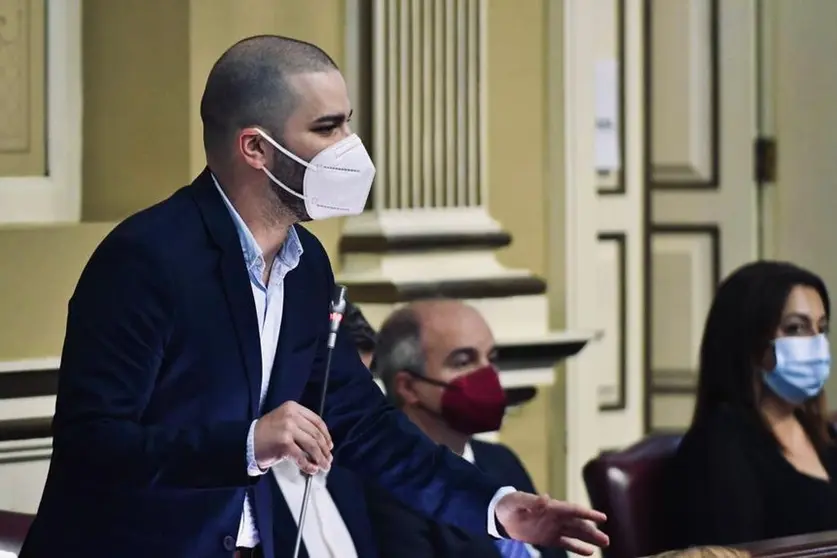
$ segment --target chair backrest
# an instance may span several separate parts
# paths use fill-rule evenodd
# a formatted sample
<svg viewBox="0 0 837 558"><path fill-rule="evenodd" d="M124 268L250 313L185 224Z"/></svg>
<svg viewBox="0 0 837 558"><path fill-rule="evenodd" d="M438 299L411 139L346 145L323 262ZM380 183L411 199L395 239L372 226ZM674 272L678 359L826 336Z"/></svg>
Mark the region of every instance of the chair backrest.
<svg viewBox="0 0 837 558"><path fill-rule="evenodd" d="M15 512L0 510L0 550L12 552L18 554L31 524L34 519L33 515Z"/></svg>
<svg viewBox="0 0 837 558"><path fill-rule="evenodd" d="M608 520L603 528L610 538L610 547L604 551L605 558L633 558L650 555L663 551L668 547L670 530L666 520L668 503L665 496L668 466L683 436L671 434L651 436L622 451L605 452L585 465L583 472L584 481L593 507L607 514Z"/></svg>

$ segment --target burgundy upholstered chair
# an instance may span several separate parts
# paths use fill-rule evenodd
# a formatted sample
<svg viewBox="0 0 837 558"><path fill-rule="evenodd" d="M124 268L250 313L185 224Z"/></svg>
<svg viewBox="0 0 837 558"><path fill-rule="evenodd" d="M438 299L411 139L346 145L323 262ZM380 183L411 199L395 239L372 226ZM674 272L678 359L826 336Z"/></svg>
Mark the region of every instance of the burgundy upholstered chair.
<svg viewBox="0 0 837 558"><path fill-rule="evenodd" d="M19 553L25 537L34 518L32 515L15 512L0 510L0 550L13 552L15 554Z"/></svg>
<svg viewBox="0 0 837 558"><path fill-rule="evenodd" d="M584 466L583 475L592 506L608 515L608 520L602 529L610 536L610 547L603 552L605 558L634 558L651 555L667 549L670 530L666 522L667 510L665 487L667 476L667 467L674 454L681 439L681 435L658 435L649 437L622 451L604 452Z"/></svg>

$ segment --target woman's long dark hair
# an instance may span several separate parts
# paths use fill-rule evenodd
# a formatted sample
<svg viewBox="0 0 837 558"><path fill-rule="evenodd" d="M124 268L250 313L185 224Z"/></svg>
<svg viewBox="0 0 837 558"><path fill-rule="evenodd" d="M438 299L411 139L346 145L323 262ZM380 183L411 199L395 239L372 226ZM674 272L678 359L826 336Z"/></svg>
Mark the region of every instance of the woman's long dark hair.
<svg viewBox="0 0 837 558"><path fill-rule="evenodd" d="M830 316L830 303L827 290L821 278L806 270L789 263L770 261L759 261L741 267L724 280L717 291L706 321L701 345L698 390L693 423L698 423L721 406L733 407L744 412L763 425L768 433L773 435L759 409L759 405L763 390L757 375L757 363L761 362L775 335L788 297L793 288L800 285L814 288L822 299L827 316ZM817 449L830 443L825 396L822 392L819 396L804 403L797 414L803 427Z"/></svg>

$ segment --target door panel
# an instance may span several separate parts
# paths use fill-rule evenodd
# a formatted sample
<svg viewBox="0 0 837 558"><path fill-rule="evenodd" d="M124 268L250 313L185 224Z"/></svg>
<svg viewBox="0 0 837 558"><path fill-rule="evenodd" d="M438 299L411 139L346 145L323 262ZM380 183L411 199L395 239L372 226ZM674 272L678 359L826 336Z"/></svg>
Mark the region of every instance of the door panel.
<svg viewBox="0 0 837 558"><path fill-rule="evenodd" d="M613 86L610 92L617 104L618 168L609 172L601 169L597 172L595 207L596 222L595 276L590 278L596 287L592 310L596 313L602 334L601 339L586 348L590 370L577 373L596 375L598 382L597 444L600 451L627 446L641 436L643 425L643 328L644 220L643 109L642 2L635 0L595 0L597 18L595 63L598 68L607 67L612 60L616 63L616 83L608 84L603 79L601 70L597 71L596 97L608 96L602 89Z"/></svg>
<svg viewBox="0 0 837 558"><path fill-rule="evenodd" d="M757 220L756 189L752 174L752 143L755 136L755 57L752 49L755 20L755 0L724 2L717 0L645 0L648 8L647 81L649 132L649 174L650 222L648 227L650 320L647 351L648 389L647 427L653 430L681 429L689 424L697 376L698 354L704 320L719 280L739 266L757 257Z"/></svg>
<svg viewBox="0 0 837 558"><path fill-rule="evenodd" d="M553 102L562 106L560 122L557 118L551 125L550 148L556 155L551 159L560 175L563 200L550 206L555 223L561 223L553 242L564 242L565 260L560 271L566 283L561 296L568 328L602 332L578 355L565 361L566 466L564 470L565 497L574 503L588 500L581 473L585 464L603 450L626 447L642 435L644 403L644 341L645 297L644 293L645 253L645 146L643 26L643 0L570 0L547 3L551 32L550 58L564 64L554 64L549 83ZM596 129L611 133L608 154L618 153L617 162L608 156L607 168L596 174L596 163L603 167L604 157L596 157ZM609 99L607 113L596 109L599 99ZM603 79L602 68L615 68L608 79Z"/></svg>

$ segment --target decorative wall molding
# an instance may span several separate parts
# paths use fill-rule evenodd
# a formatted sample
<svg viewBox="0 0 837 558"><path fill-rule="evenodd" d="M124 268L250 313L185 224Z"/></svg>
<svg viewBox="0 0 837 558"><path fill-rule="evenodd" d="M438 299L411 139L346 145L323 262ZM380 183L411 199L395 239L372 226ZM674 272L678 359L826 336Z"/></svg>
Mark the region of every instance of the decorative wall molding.
<svg viewBox="0 0 837 558"><path fill-rule="evenodd" d="M653 394L660 394L668 395L679 394L688 394L692 395L696 393L698 377L697 371L693 370L674 370L660 369L653 371L652 382Z"/></svg>
<svg viewBox="0 0 837 558"><path fill-rule="evenodd" d="M44 443L39 440L27 438L28 441L22 444L17 444L6 447L0 447L0 466L7 465L47 461L51 458L52 452L52 443ZM4 441L0 436L0 444ZM24 433L27 436L31 433Z"/></svg>
<svg viewBox="0 0 837 558"><path fill-rule="evenodd" d="M603 313L609 312L615 312L615 323L607 323L608 329L614 341L607 345L611 352L615 349L615 360L614 381L599 386L599 410L603 412L621 411L626 408L627 394L628 342L628 277L627 246L626 233L599 233L598 238L600 248L608 245L613 246L615 263L613 283L615 301L608 295L605 300L616 303L613 308L602 309Z"/></svg>
<svg viewBox="0 0 837 558"><path fill-rule="evenodd" d="M409 209L433 207L474 207L486 205L486 175L486 15L488 3L459 0L444 2L393 2L385 0L372 0L371 73L374 117L371 129L374 160L378 161L378 173L373 196L375 209Z"/></svg>
<svg viewBox="0 0 837 558"><path fill-rule="evenodd" d="M52 417L41 417L21 419L14 419L0 420L0 442L19 441L50 438L52 435L51 427Z"/></svg>
<svg viewBox="0 0 837 558"><path fill-rule="evenodd" d="M427 281L411 283L379 282L369 283L357 282L351 284L352 299L358 302L395 304L436 297L464 299L498 298L542 294L546 292L546 285L544 281L534 276L517 277Z"/></svg>
<svg viewBox="0 0 837 558"><path fill-rule="evenodd" d="M372 235L343 236L340 241L339 248L341 254L370 254L445 251L452 250L494 250L506 247L511 244L512 238L506 231L496 231L475 233L439 234L431 230L428 234L395 236L388 237L382 234Z"/></svg>
<svg viewBox="0 0 837 558"><path fill-rule="evenodd" d="M0 400L45 396L55 394L58 380L56 368L45 368L41 369L27 369L0 373Z"/></svg>
<svg viewBox="0 0 837 558"><path fill-rule="evenodd" d="M81 178L82 132L81 0L45 0L46 11L46 142L47 175L43 176L0 176L0 224L17 223L44 223L77 222L81 215Z"/></svg>

